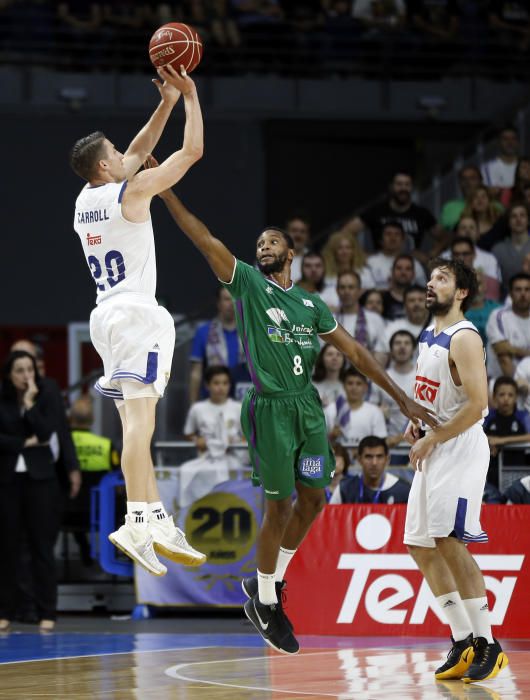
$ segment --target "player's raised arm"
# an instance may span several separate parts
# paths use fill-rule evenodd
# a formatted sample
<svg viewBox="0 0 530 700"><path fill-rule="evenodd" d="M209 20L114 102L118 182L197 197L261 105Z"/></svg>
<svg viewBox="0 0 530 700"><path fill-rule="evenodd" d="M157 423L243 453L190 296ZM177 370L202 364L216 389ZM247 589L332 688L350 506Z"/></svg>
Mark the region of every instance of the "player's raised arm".
<svg viewBox="0 0 530 700"><path fill-rule="evenodd" d="M201 221L186 208L172 190L167 190L159 194L177 224L204 256L218 279L224 282L231 282L234 273L235 257L220 240L214 237L202 221ZM157 162L151 161L152 166Z"/></svg>
<svg viewBox="0 0 530 700"><path fill-rule="evenodd" d="M171 155L155 169L148 169L137 174L131 182L128 189L143 198L148 199L175 185L196 161L202 157L203 151L203 123L199 100L194 82L187 75L180 75L170 67L159 68L159 74L169 83L178 89L183 94L186 117L186 121L182 148ZM143 161L145 161L149 152L144 155Z"/></svg>
<svg viewBox="0 0 530 700"><path fill-rule="evenodd" d="M405 393L390 377L373 357L368 350L354 339L339 323L336 329L329 333L322 335L326 342L330 342L349 358L353 365L361 372L372 380L392 397L397 403L402 413L413 421L421 420L433 428L437 427L437 422L432 412L409 398Z"/></svg>
<svg viewBox="0 0 530 700"><path fill-rule="evenodd" d="M149 153L153 151L161 136L170 115L181 95L180 89L174 84L166 80L162 83L159 79L153 79L153 83L160 93L161 101L148 121L135 137L124 154L123 163L128 179L132 178L139 169Z"/></svg>

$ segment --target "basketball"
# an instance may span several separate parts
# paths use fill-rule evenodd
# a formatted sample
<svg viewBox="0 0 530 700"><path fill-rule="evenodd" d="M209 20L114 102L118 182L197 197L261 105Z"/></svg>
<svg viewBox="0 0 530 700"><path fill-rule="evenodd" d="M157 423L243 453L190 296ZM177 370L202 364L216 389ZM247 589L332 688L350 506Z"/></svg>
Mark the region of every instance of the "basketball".
<svg viewBox="0 0 530 700"><path fill-rule="evenodd" d="M188 25L181 23L168 23L156 30L149 43L149 57L155 68L171 65L178 72L182 64L187 73L191 73L201 61L203 50L202 42L197 32Z"/></svg>

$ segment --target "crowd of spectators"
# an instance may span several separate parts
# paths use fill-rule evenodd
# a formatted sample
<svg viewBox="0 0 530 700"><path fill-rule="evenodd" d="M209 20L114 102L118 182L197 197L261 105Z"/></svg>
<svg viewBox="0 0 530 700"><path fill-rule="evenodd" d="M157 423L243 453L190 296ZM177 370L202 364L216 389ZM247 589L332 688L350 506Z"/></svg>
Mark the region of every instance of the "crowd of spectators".
<svg viewBox="0 0 530 700"><path fill-rule="evenodd" d="M526 468L527 458L522 445L530 440L530 268L529 203L526 193L530 186L529 160L519 154L518 134L511 125L500 130L497 155L482 166L467 165L461 169L459 179L462 196L443 203L438 221L433 212L413 202L414 181L408 172L397 172L390 182L386 199L350 218L324 241L312 241L309 217L298 213L288 218L286 229L295 237L295 263L292 269L292 280L308 292L320 295L349 333L367 349L409 395L413 395L418 339L430 320L424 301L429 259L435 256L460 259L478 272L479 288L466 314L481 334L487 351L487 368L490 385L490 414L484 427L490 439L492 458L488 478L488 503L514 499L501 493L507 486L499 480L498 448L508 446L504 466ZM349 365L345 357L331 345L323 343L312 378L323 405L331 443L348 447L350 459L359 458L356 447L368 436L382 440L390 449L402 444L406 422L394 401ZM201 325L194 340L191 358L193 376L200 358L195 349L199 338L208 335ZM209 365L207 353L201 354L202 372ZM393 464L401 460L393 455Z"/></svg>
<svg viewBox="0 0 530 700"><path fill-rule="evenodd" d="M55 3L50 0L3 0L0 4L0 40L8 53L20 51L20 41L30 51L51 53L89 68L104 63L130 68L136 61L139 68L147 68L144 54L139 55L138 46L144 46L155 29L166 22L185 22L195 26L208 46L205 56L215 55L217 68L220 57L256 56L264 68L287 68L299 56L311 56L313 66L344 63L345 67L369 55L373 64L374 54L392 51L407 56L422 51L423 62L410 61L409 68L417 70L432 60L442 60L445 70L451 60L467 63L491 57L495 63L507 55L524 58L530 50L530 9L527 3L502 0L353 0L195 0L172 3L125 0L110 2L94 2L79 0Z"/></svg>

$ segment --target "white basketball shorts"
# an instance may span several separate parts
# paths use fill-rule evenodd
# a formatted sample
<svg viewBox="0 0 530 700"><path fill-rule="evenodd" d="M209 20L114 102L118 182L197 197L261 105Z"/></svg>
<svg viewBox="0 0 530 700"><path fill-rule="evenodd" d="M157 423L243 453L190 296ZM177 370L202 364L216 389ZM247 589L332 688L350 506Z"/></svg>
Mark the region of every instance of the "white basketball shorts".
<svg viewBox="0 0 530 700"><path fill-rule="evenodd" d="M481 425L477 424L460 435L437 446L428 459L423 462L422 472L416 470L408 500L404 538L404 544L431 548L435 546L434 538L446 537L454 533L462 542L487 542L488 538L480 524L480 514L490 455L488 441Z"/></svg>
<svg viewBox="0 0 530 700"><path fill-rule="evenodd" d="M175 341L174 321L168 311L157 304L156 300L138 295L129 295L117 294L101 303L92 311L90 319L90 332L92 343L103 361L104 373L94 387L102 394L118 401L141 397L162 397L170 375Z"/></svg>

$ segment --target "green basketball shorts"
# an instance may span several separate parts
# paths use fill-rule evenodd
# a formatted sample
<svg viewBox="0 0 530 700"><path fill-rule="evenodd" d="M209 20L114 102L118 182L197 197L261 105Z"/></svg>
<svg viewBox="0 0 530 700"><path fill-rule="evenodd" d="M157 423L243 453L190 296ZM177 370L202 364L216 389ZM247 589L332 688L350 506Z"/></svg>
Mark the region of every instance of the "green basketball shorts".
<svg viewBox="0 0 530 700"><path fill-rule="evenodd" d="M335 468L335 459L328 440L324 415L316 388L311 385L299 392L288 392L277 395L260 395L252 388L247 394L242 404L241 419L243 431L248 442L253 471L252 478L254 484L263 486L266 498L276 500L288 497L293 493L296 480L311 488L325 488L331 481Z"/></svg>

